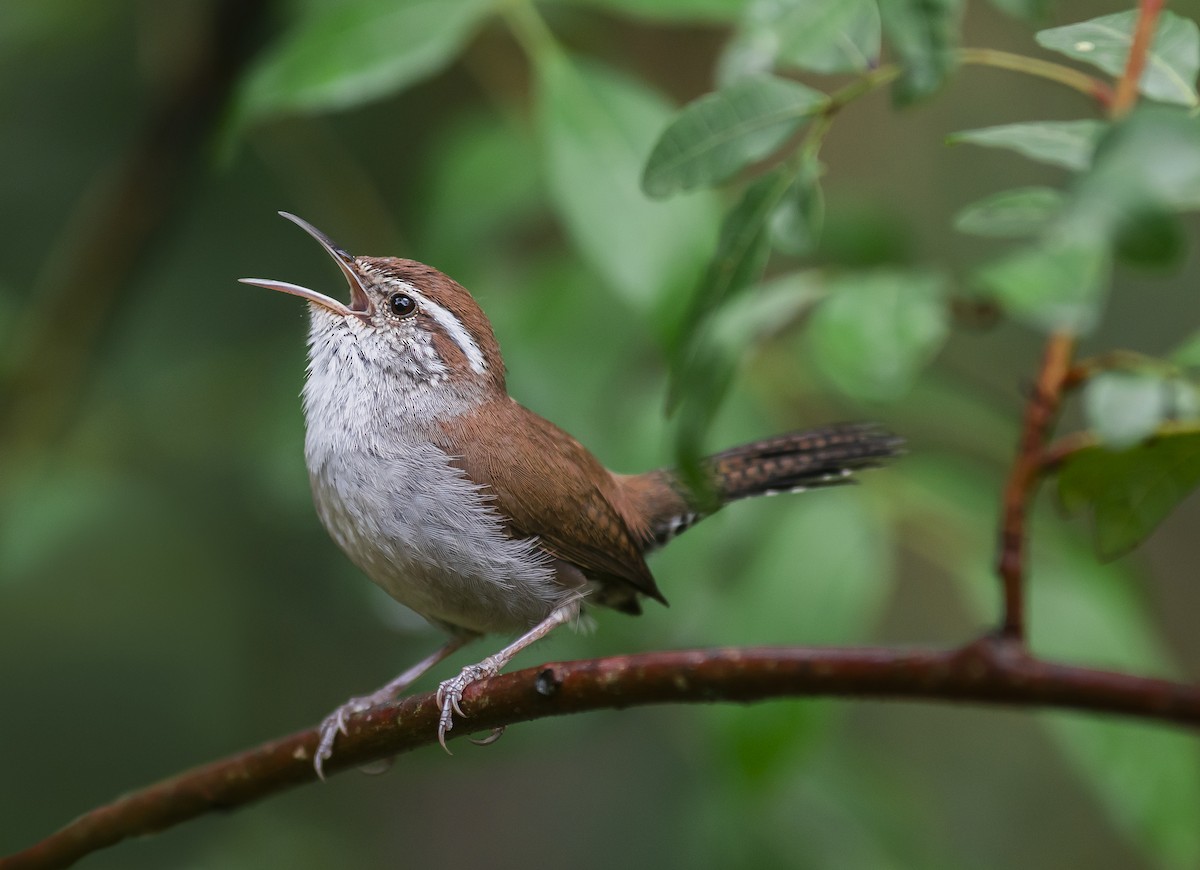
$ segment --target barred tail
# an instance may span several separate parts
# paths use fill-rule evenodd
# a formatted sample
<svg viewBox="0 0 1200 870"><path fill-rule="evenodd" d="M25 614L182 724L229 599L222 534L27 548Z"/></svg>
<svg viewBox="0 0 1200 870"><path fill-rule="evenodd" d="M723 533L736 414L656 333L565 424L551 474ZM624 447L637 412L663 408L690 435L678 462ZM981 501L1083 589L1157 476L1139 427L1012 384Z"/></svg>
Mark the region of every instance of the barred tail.
<svg viewBox="0 0 1200 870"><path fill-rule="evenodd" d="M837 485L852 482L852 474L859 470L876 467L900 454L904 440L873 424L841 424L814 430L792 433L728 449L712 456L705 462L722 504L752 496L801 491L814 487Z"/></svg>
<svg viewBox="0 0 1200 870"><path fill-rule="evenodd" d="M680 478L673 473L665 473L678 497L651 512L649 548L661 546L725 504L744 498L853 483L854 472L879 466L903 453L903 439L874 424L835 424L818 429L791 433L731 448L707 458L702 463L714 490L705 497L689 493Z"/></svg>

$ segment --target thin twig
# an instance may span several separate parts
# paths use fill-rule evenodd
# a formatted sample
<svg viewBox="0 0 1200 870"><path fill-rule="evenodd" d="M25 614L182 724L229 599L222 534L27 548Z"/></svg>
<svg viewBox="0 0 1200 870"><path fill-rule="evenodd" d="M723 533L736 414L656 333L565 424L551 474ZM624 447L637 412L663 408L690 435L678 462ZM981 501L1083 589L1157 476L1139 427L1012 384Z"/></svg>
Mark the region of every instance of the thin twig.
<svg viewBox="0 0 1200 870"><path fill-rule="evenodd" d="M1044 447L1061 404L1063 393L1084 383L1094 370L1072 364L1076 341L1073 335L1058 331L1048 339L1039 376L1026 408L1019 451L1004 490L999 553L997 569L1003 583L1004 613L1001 635L1014 640L1023 640L1026 632L1024 598L1024 568L1027 539L1026 515L1029 502L1042 474L1062 462L1063 455L1044 455ZM1110 108L1110 116L1116 120L1128 113L1136 103L1138 82L1144 68L1163 0L1142 0L1126 66L1117 86Z"/></svg>
<svg viewBox="0 0 1200 870"><path fill-rule="evenodd" d="M1110 114L1115 119L1122 118L1132 110L1137 101L1138 87L1155 33L1158 17L1164 5L1164 0L1141 0L1138 19L1124 71L1117 84Z"/></svg>
<svg viewBox="0 0 1200 870"><path fill-rule="evenodd" d="M965 64L972 64L1020 72L1057 82L1080 92L1093 99L1102 106L1109 107L1114 99L1113 89L1107 82L1078 70L1061 64L989 48L963 48L958 51L959 60Z"/></svg>
<svg viewBox="0 0 1200 870"><path fill-rule="evenodd" d="M833 696L884 699L919 699L1072 709L1119 714L1200 729L1200 686L1045 662L1029 657L1018 644L989 636L957 650L862 648L738 648L669 652L549 664L498 677L467 687L463 702L469 716L450 736L459 737L468 729L482 731L549 716L660 703L747 702L786 696ZM312 728L183 773L93 809L29 849L0 860L0 870L41 870L64 867L92 852L134 836L158 832L213 810L229 810L316 779L311 759L318 737ZM340 737L327 773L355 767L435 743L439 710L432 692L349 717L347 735Z"/></svg>
<svg viewBox="0 0 1200 870"><path fill-rule="evenodd" d="M1012 640L1024 640L1026 629L1024 598L1024 567L1028 533L1025 521L1029 502L1038 483L1043 466L1040 457L1060 407L1066 378L1070 371L1075 342L1074 336L1064 332L1056 332L1048 339L1039 376L1026 406L1019 449L1004 490L999 553L997 569L1002 581L1004 597L1004 613L1001 633Z"/></svg>

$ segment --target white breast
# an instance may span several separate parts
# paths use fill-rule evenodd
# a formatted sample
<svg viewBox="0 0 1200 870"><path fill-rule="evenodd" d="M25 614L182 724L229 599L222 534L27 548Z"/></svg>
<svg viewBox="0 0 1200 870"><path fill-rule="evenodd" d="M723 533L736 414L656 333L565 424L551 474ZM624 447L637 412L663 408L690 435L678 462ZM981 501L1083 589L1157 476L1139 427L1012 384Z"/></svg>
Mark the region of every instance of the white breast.
<svg viewBox="0 0 1200 870"><path fill-rule="evenodd" d="M507 632L526 629L544 618L567 593L554 580L553 560L531 539L515 540L507 536L484 491L464 477L435 446L406 446L402 452L386 456L361 453L310 455L310 471L317 512L331 535L357 566L390 595L428 619L481 632Z"/></svg>
<svg viewBox="0 0 1200 870"><path fill-rule="evenodd" d="M467 399L395 369L382 374L370 361L369 335L352 342L329 330L317 314L311 335L309 376L304 392L307 427L306 458L318 514L332 537L358 567L391 596L430 620L479 632L521 631L537 623L571 593L555 581L554 560L531 539L517 540L508 537L485 489L472 482L424 434L438 417L465 411ZM358 326L338 324L339 329L358 330Z"/></svg>

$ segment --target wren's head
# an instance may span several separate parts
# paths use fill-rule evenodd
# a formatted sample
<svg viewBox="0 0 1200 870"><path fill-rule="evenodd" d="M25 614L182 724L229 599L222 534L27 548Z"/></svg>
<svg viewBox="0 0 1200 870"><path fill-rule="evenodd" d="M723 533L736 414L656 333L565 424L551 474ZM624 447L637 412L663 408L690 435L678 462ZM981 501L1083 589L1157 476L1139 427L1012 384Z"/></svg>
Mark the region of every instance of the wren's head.
<svg viewBox="0 0 1200 870"><path fill-rule="evenodd" d="M305 405L310 424L318 407L341 417L348 412L364 422L391 423L387 419L407 410L432 420L457 413L497 392L505 393L504 364L489 320L465 288L435 269L410 259L352 256L310 224L289 213L279 212L314 237L338 265L351 289L348 305L325 294L287 282L264 279L239 279L244 283L296 295L308 301L311 318L309 341L309 379L305 388Z"/></svg>

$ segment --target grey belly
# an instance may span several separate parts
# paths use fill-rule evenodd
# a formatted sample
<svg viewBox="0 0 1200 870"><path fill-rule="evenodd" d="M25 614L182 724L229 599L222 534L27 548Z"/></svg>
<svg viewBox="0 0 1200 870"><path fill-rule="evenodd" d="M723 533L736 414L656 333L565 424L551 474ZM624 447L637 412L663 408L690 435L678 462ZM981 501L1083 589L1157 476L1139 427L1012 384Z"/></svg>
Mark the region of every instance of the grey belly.
<svg viewBox="0 0 1200 870"><path fill-rule="evenodd" d="M428 445L421 456L405 456L402 461L359 454L309 457L314 498L320 518L332 537L362 571L392 597L435 623L483 633L521 631L537 623L571 593L556 581L553 560L533 539L515 540L506 535L499 517L488 501L487 492L468 480L438 449Z"/></svg>

